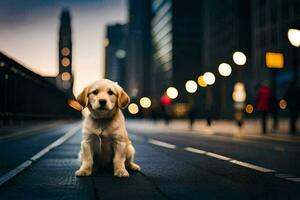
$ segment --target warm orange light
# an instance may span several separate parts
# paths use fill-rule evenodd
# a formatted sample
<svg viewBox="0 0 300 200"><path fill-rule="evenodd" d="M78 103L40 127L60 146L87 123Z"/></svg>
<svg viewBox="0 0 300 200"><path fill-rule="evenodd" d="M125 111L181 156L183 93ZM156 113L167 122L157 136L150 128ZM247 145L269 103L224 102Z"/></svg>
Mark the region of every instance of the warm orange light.
<svg viewBox="0 0 300 200"><path fill-rule="evenodd" d="M68 57L67 59L66 57L62 59L61 62L64 67L66 67L70 65L70 61Z"/></svg>
<svg viewBox="0 0 300 200"><path fill-rule="evenodd" d="M198 83L200 87L207 87L207 85L203 78L203 76L199 76L197 80Z"/></svg>
<svg viewBox="0 0 300 200"><path fill-rule="evenodd" d="M285 99L281 99L279 102L279 107L284 110L285 108L286 110L287 104L287 103Z"/></svg>
<svg viewBox="0 0 300 200"><path fill-rule="evenodd" d="M67 81L70 80L71 76L69 72L63 72L61 76L61 77L63 81Z"/></svg>
<svg viewBox="0 0 300 200"><path fill-rule="evenodd" d="M80 111L82 110L82 106L75 100L73 99L69 99L68 101L68 105L74 109Z"/></svg>
<svg viewBox="0 0 300 200"><path fill-rule="evenodd" d="M66 47L62 48L61 52L63 56L68 56L70 53L70 49Z"/></svg>
<svg viewBox="0 0 300 200"><path fill-rule="evenodd" d="M277 53L267 52L266 55L266 66L269 68L276 68L280 69L284 67L284 57L282 53Z"/></svg>
<svg viewBox="0 0 300 200"><path fill-rule="evenodd" d="M245 111L249 114L253 113L254 109L252 105L251 104L247 104L246 108L245 106Z"/></svg>

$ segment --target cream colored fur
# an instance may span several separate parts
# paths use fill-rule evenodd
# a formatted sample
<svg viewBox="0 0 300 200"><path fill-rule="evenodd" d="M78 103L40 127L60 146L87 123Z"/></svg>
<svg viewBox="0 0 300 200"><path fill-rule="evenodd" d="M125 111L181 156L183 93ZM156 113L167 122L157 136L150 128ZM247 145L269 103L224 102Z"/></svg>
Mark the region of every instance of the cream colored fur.
<svg viewBox="0 0 300 200"><path fill-rule="evenodd" d="M134 156L135 150L128 136L125 126L125 120L123 115L121 109L127 106L130 100L128 95L126 93L118 84L107 79L103 79L92 84L87 87L81 92L77 98L78 102L82 105L83 108L87 107L90 113L86 114L83 124L83 138L82 138L80 155L82 163L80 168L75 173L76 176L87 176L91 175L95 158L100 160L103 163L108 165L113 164L114 176L121 177L128 177L129 174L127 170L139 171L140 167L134 163ZM105 106L101 106L99 102L101 100L105 100L106 102Z"/></svg>

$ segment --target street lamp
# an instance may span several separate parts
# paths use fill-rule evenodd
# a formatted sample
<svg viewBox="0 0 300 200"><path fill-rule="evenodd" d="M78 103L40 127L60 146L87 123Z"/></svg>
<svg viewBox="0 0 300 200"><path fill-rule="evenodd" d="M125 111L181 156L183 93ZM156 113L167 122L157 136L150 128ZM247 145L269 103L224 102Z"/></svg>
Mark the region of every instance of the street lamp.
<svg viewBox="0 0 300 200"><path fill-rule="evenodd" d="M233 60L235 64L241 66L245 65L247 60L246 56L243 52L237 51L235 52L234 52L233 56Z"/></svg>
<svg viewBox="0 0 300 200"><path fill-rule="evenodd" d="M195 93L197 90L197 83L195 81L191 80L190 80L186 82L185 87L188 93Z"/></svg>
<svg viewBox="0 0 300 200"><path fill-rule="evenodd" d="M207 85L213 85L215 82L215 75L214 74L210 72L206 72L205 74L204 72L203 79Z"/></svg>
<svg viewBox="0 0 300 200"><path fill-rule="evenodd" d="M167 96L171 99L173 99L177 98L178 94L178 90L174 87L169 87L166 92Z"/></svg>
<svg viewBox="0 0 300 200"><path fill-rule="evenodd" d="M230 76L230 75L232 71L232 69L230 65L226 63L221 63L218 68L218 72L219 70L220 75L225 76L225 77Z"/></svg>

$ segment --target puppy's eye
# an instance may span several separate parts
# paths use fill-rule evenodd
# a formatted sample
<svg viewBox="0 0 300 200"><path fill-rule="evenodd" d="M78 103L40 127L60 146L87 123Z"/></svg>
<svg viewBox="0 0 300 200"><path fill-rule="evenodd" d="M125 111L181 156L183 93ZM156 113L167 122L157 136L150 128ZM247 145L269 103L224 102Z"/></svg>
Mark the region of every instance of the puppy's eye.
<svg viewBox="0 0 300 200"><path fill-rule="evenodd" d="M92 94L97 95L98 94L98 90L94 90L92 93Z"/></svg>
<svg viewBox="0 0 300 200"><path fill-rule="evenodd" d="M113 95L115 93L113 91L109 90L108 93L109 95Z"/></svg>

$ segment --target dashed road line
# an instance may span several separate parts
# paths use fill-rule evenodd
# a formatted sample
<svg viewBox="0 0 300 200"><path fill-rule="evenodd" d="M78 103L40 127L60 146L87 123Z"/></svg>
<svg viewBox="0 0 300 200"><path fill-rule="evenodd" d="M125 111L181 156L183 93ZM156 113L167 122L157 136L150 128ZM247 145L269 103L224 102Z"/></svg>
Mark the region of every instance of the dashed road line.
<svg viewBox="0 0 300 200"><path fill-rule="evenodd" d="M184 150L194 153L206 155L217 159L227 161L234 164L248 168L258 171L263 172L275 172L275 170L270 169L262 167L252 164L233 159L229 157L214 153L190 147L185 147Z"/></svg>
<svg viewBox="0 0 300 200"><path fill-rule="evenodd" d="M228 161L230 162L237 165L245 167L251 169L258 171L267 173L268 172L275 172L275 170L266 168L252 164L249 163L236 160L232 160Z"/></svg>
<svg viewBox="0 0 300 200"><path fill-rule="evenodd" d="M65 134L55 141L49 145L33 156L28 160L24 162L15 168L11 170L5 174L0 177L0 186L14 177L30 166L32 165L32 163L36 161L42 157L48 152L63 143L76 133L78 132L78 130L82 127L79 125L75 127L66 132Z"/></svg>
<svg viewBox="0 0 300 200"><path fill-rule="evenodd" d="M190 147L188 147L183 148L187 151L194 153L200 154L204 154L207 152L205 151Z"/></svg>
<svg viewBox="0 0 300 200"><path fill-rule="evenodd" d="M171 149L175 149L176 147L176 145L168 143L153 139L149 139L148 142L148 143L159 146Z"/></svg>

